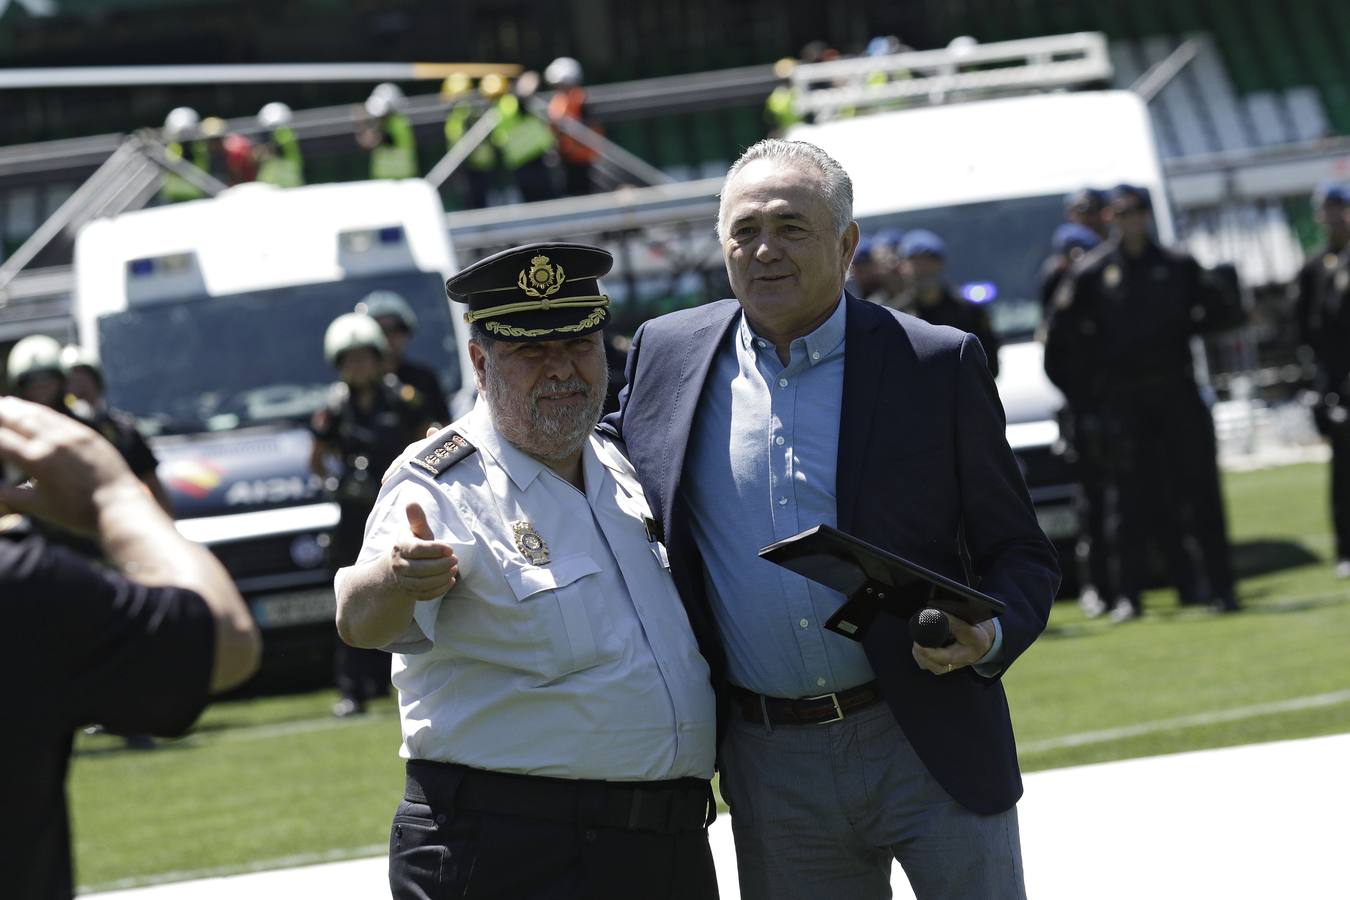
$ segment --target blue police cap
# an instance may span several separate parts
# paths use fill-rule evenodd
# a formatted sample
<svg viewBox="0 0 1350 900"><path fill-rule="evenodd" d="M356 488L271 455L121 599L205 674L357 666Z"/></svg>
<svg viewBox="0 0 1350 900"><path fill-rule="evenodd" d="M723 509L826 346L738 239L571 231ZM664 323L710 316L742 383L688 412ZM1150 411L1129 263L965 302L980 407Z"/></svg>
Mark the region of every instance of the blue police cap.
<svg viewBox="0 0 1350 900"><path fill-rule="evenodd" d="M1144 210L1152 210L1152 202L1151 197L1147 189L1139 186L1126 183L1122 183L1114 187L1110 192L1110 199L1113 203L1120 200L1129 199L1135 200Z"/></svg>
<svg viewBox="0 0 1350 900"><path fill-rule="evenodd" d="M855 252L855 259L870 257L877 244L875 236L863 236L860 239Z"/></svg>
<svg viewBox="0 0 1350 900"><path fill-rule="evenodd" d="M1108 202L1108 197L1106 192L1096 188L1086 187L1066 195L1064 202L1065 211L1073 210L1082 207L1094 212L1103 208Z"/></svg>
<svg viewBox="0 0 1350 900"><path fill-rule="evenodd" d="M925 229L915 229L906 233L900 243L899 253L902 258L909 259L919 255L928 255L940 258L945 258L946 252L945 244L941 238L933 232Z"/></svg>
<svg viewBox="0 0 1350 900"><path fill-rule="evenodd" d="M1089 250L1100 243L1100 239L1096 233L1085 226L1074 223L1066 223L1059 226L1053 234L1052 245L1056 253L1065 253L1074 248Z"/></svg>
<svg viewBox="0 0 1350 900"><path fill-rule="evenodd" d="M892 228L888 228L877 231L873 237L876 246L894 253L898 253L904 234L900 229Z"/></svg>
<svg viewBox="0 0 1350 900"><path fill-rule="evenodd" d="M1344 205L1350 205L1350 185L1328 180L1320 183L1315 190L1312 199L1313 207L1319 207L1327 203L1338 203Z"/></svg>

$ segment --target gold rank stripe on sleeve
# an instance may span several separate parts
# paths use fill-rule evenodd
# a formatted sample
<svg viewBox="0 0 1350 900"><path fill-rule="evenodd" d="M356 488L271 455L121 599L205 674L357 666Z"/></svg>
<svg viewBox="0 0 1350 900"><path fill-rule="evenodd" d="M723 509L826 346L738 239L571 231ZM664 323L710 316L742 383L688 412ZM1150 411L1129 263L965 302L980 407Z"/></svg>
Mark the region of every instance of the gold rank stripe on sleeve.
<svg viewBox="0 0 1350 900"><path fill-rule="evenodd" d="M440 444L426 448L409 459L409 465L438 477L452 466L476 452L477 448L458 433L452 432Z"/></svg>

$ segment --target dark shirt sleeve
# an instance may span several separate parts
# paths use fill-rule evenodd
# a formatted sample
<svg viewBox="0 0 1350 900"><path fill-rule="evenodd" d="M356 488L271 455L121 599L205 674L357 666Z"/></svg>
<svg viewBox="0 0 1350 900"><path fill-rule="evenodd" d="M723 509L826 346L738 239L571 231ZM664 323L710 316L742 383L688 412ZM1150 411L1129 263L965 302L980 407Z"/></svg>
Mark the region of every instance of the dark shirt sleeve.
<svg viewBox="0 0 1350 900"><path fill-rule="evenodd" d="M114 418L119 435L119 449L132 472L142 479L155 473L158 462L152 450L133 422L128 419L119 416Z"/></svg>
<svg viewBox="0 0 1350 900"><path fill-rule="evenodd" d="M42 694L44 715L71 729L95 722L120 732L175 736L188 730L207 702L214 652L214 621L205 603L198 594L184 589L140 585L37 536L17 543L0 540L0 601L6 610L11 641L20 646L16 657L29 663L13 672L20 684L27 682Z"/></svg>

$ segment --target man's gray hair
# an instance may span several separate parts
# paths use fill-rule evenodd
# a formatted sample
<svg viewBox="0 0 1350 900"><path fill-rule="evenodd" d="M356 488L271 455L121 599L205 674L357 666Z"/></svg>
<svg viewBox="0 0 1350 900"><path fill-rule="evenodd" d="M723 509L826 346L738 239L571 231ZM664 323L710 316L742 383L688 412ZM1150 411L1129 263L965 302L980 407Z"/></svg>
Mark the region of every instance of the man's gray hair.
<svg viewBox="0 0 1350 900"><path fill-rule="evenodd" d="M746 165L759 160L765 160L782 165L790 165L816 172L821 176L822 190L837 234L842 235L853 219L853 187L850 177L838 162L814 144L802 141L789 141L771 138L762 140L748 148L730 168L727 174L720 199L724 202L727 186ZM725 237L723 216L724 206L719 202L717 229L719 239Z"/></svg>

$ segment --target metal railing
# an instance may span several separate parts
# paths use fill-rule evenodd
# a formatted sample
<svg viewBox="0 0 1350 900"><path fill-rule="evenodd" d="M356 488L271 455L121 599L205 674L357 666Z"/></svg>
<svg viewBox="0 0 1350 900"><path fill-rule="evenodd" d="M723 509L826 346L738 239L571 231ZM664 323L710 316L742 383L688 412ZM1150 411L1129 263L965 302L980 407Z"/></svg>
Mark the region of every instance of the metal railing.
<svg viewBox="0 0 1350 900"><path fill-rule="evenodd" d="M818 122L839 115L904 104L932 104L1109 82L1113 73L1104 34L1088 32L985 44L956 45L945 49L904 52L882 56L850 58L796 66L789 78L796 91L795 106L799 113L814 116Z"/></svg>

